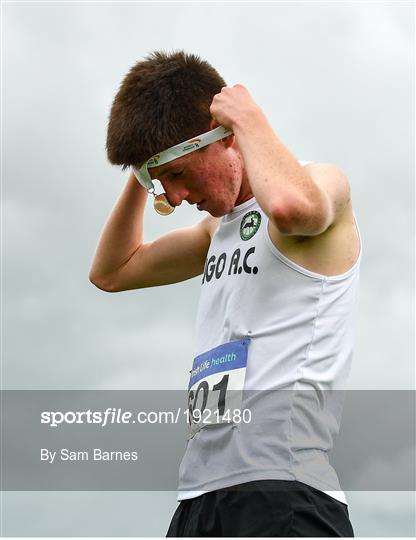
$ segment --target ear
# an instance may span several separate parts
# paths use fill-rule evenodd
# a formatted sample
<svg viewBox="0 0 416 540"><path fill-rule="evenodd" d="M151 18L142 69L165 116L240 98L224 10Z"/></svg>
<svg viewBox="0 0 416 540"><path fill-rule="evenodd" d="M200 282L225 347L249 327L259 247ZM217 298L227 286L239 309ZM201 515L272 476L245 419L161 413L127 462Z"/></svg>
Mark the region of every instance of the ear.
<svg viewBox="0 0 416 540"><path fill-rule="evenodd" d="M226 147L224 148L228 148L230 147L234 144L235 138L233 134L230 135L224 138L217 142L223 143L222 144ZM212 118L210 124L210 130L212 130L220 126L222 124L219 124L216 120Z"/></svg>

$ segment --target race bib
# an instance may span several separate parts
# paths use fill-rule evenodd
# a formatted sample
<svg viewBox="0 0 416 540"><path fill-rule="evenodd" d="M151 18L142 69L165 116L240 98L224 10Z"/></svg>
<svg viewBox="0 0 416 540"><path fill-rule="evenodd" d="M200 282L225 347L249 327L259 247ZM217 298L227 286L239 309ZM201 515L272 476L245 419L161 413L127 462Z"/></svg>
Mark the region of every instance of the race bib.
<svg viewBox="0 0 416 540"><path fill-rule="evenodd" d="M236 423L241 413L242 395L244 385L250 339L244 339L225 343L198 356L194 360L188 387L188 414L189 430L188 439L193 437L201 428L226 423Z"/></svg>

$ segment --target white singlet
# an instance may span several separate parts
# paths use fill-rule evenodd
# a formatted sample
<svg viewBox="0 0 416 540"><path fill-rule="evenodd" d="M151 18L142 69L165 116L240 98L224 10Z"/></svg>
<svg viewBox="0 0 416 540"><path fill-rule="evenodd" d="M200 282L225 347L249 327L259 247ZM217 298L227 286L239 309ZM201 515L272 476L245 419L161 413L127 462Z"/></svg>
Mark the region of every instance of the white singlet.
<svg viewBox="0 0 416 540"><path fill-rule="evenodd" d="M333 448L333 439L339 431L345 389L353 352L355 311L359 281L359 270L362 248L354 265L342 275L326 276L312 272L291 261L274 246L269 236L267 226L268 218L253 197L223 217L210 245L203 277L196 326L195 358L189 388L193 399L200 404L202 395L206 409L221 395L221 388L240 399L241 407L250 409L257 421L219 423L194 430L191 434L180 466L178 500L192 498L207 492L255 480L297 480L322 491L342 502L347 503L335 471L328 461L328 452Z"/></svg>

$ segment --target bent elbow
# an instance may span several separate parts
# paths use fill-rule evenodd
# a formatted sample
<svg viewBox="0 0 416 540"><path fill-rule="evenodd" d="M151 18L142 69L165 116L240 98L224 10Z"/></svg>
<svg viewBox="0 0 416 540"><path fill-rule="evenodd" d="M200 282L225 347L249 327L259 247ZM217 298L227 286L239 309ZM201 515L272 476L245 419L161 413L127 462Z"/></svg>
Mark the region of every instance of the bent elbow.
<svg viewBox="0 0 416 540"><path fill-rule="evenodd" d="M289 235L312 236L319 235L327 229L328 225L327 217L323 213L316 210L312 205L305 204L296 206L291 209L278 207L273 208L271 215L271 219L273 223L282 235Z"/></svg>
<svg viewBox="0 0 416 540"><path fill-rule="evenodd" d="M275 226L281 234L286 235L290 235L295 234L296 226L300 216L300 211L299 207L289 208L286 204L285 206L276 203L271 205L270 212L270 219Z"/></svg>
<svg viewBox="0 0 416 540"><path fill-rule="evenodd" d="M110 279L97 276L92 272L90 272L89 277L89 281L96 287L101 290L105 292L113 293L114 292L119 292L122 290L121 289L117 287L113 280Z"/></svg>

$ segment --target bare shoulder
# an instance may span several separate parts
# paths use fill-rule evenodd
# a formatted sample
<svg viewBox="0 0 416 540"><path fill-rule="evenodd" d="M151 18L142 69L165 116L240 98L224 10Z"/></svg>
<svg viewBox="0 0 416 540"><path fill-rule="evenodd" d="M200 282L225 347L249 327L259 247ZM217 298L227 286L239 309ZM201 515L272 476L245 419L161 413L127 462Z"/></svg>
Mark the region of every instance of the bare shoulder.
<svg viewBox="0 0 416 540"><path fill-rule="evenodd" d="M338 221L343 220L344 214L348 211L348 207L351 203L351 191L348 177L338 166L332 163L313 163L305 164L303 168L326 195L330 204L332 217L330 226L336 225Z"/></svg>
<svg viewBox="0 0 416 540"><path fill-rule="evenodd" d="M208 234L211 240L212 240L213 237L220 224L221 218L217 218L212 216L209 214L205 217L197 224L199 228Z"/></svg>
<svg viewBox="0 0 416 540"><path fill-rule="evenodd" d="M308 270L322 275L333 276L345 273L353 266L359 256L360 248L360 241L353 210L349 180L345 173L337 166L331 163L310 163L303 166L304 169L327 196L331 208L329 224L324 231L317 234L282 234L269 220L268 227L269 235L272 242L281 253L300 266Z"/></svg>

